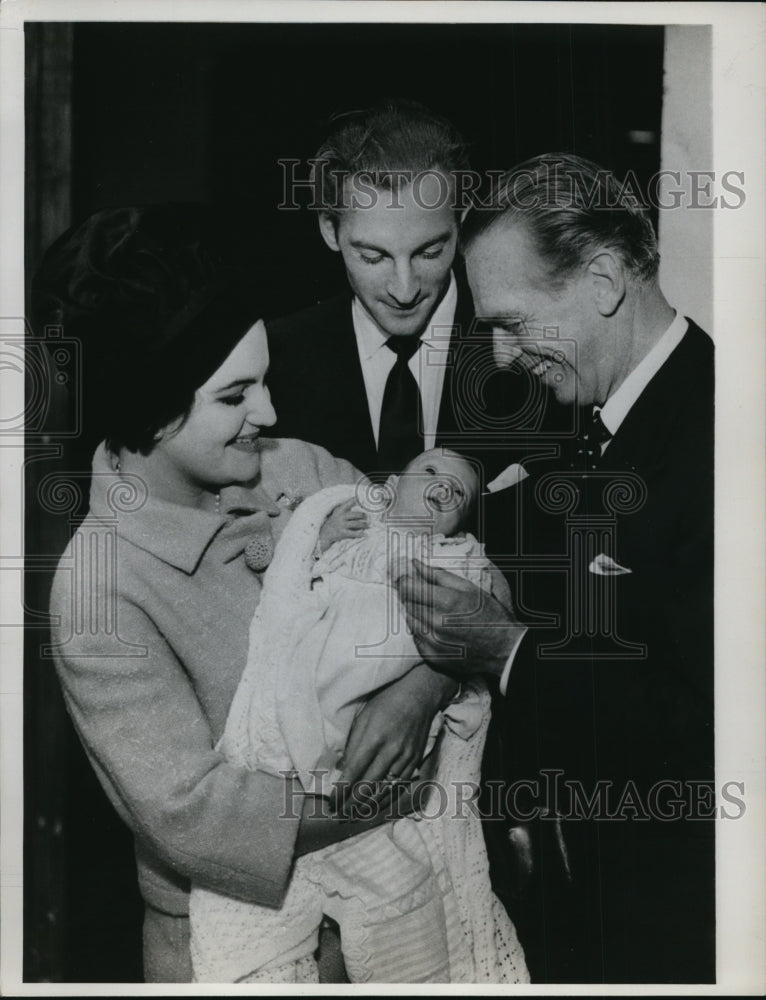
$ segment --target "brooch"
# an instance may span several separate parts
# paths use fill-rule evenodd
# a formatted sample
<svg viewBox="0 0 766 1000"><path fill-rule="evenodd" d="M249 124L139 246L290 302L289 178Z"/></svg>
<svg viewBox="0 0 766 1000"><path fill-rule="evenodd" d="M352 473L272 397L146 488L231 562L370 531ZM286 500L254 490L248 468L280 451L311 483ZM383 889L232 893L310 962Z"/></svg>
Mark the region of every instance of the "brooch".
<svg viewBox="0 0 766 1000"><path fill-rule="evenodd" d="M293 511L300 505L304 498L301 494L290 495L283 492L276 499L276 503L280 506L288 510Z"/></svg>

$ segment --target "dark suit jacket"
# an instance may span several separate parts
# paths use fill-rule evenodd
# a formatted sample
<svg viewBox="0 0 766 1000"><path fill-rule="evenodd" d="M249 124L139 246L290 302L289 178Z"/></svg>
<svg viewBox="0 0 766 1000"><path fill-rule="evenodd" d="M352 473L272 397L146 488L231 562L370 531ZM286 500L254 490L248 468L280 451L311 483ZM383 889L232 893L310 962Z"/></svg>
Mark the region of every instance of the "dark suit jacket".
<svg viewBox="0 0 766 1000"><path fill-rule="evenodd" d="M669 785L651 795L658 782L682 782L681 798L700 815L709 814L709 800L689 782L713 782L713 349L710 339L692 322L686 335L637 400L605 452L599 472L587 473L569 467L563 456L526 462L530 477L517 487L486 499L487 549L505 569L521 614L531 625L514 661L505 698L496 704L492 752L500 756L487 765L505 777L540 781L540 803L566 817L553 836L551 823L538 822L534 833L545 871L535 870L524 892L509 865L507 842L493 861L499 889L526 929L536 977L544 981L705 981L714 975L714 918L712 824L701 821L662 821L651 813L668 812ZM567 786L557 802L549 794L554 770L592 796L598 782L610 782L606 816L583 818ZM600 575L588 567L602 552L627 573ZM624 804L635 788L638 798L635 812Z"/></svg>
<svg viewBox="0 0 766 1000"><path fill-rule="evenodd" d="M268 381L277 416L274 436L296 438L322 445L337 457L346 458L365 474L378 470L378 458L352 320L352 296L349 292L294 314L268 323L270 366ZM555 409L549 397L534 399L534 406L525 407L518 402L529 393L528 379L521 371L488 380L488 368L492 368L490 343L473 335L473 306L467 284L458 272L458 295L450 359L444 382L437 429L437 445L456 447L480 462L483 478L488 482L507 462L507 442L500 434L486 433L486 413L492 414L496 425L502 425L501 415L515 409L520 414L518 431L537 431ZM482 398L475 393L479 379Z"/></svg>

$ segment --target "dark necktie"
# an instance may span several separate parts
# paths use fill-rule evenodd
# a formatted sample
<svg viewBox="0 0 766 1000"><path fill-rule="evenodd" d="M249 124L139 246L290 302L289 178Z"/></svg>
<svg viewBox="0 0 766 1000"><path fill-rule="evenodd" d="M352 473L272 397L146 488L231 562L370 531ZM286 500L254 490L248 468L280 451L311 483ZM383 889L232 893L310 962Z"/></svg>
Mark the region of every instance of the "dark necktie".
<svg viewBox="0 0 766 1000"><path fill-rule="evenodd" d="M398 356L386 382L381 411L378 441L378 464L382 472L399 472L413 458L423 450L423 423L420 391L408 364L421 345L420 338L413 336L397 336L388 338L385 345Z"/></svg>
<svg viewBox="0 0 766 1000"><path fill-rule="evenodd" d="M582 416L581 431L576 444L575 465L586 470L594 470L599 467L602 459L602 444L610 440L612 436L604 424L599 411L583 411Z"/></svg>

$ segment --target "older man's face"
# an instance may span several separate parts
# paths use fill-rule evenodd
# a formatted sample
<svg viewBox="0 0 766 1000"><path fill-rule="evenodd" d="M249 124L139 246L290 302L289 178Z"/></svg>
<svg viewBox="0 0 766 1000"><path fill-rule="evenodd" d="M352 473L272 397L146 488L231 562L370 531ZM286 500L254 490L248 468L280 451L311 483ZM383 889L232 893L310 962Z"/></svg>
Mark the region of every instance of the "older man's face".
<svg viewBox="0 0 766 1000"><path fill-rule="evenodd" d="M350 286L382 333L387 336L413 336L421 333L447 290L457 242L457 223L451 203L436 179L430 177L414 191L412 186L406 184L394 194L384 189L376 189L377 197L369 207L350 208L342 212L336 224L326 217L320 220L321 231L328 246L342 254Z"/></svg>
<svg viewBox="0 0 766 1000"><path fill-rule="evenodd" d="M492 324L495 359L500 367L521 364L548 386L561 403L603 404L611 388L615 345L610 345L604 334L603 319L594 305L591 283L586 270L573 276L561 289L550 278L547 265L542 261L525 226L519 223L500 223L477 238L467 251L466 264L477 317Z"/></svg>

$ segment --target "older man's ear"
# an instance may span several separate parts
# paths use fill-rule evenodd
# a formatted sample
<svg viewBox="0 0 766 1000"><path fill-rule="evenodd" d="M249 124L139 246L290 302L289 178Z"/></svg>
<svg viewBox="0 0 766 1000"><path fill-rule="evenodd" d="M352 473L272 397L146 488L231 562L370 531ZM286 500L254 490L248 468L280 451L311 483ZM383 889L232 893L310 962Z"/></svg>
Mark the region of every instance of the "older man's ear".
<svg viewBox="0 0 766 1000"><path fill-rule="evenodd" d="M598 312L605 317L612 316L618 309L625 296L625 269L622 261L618 255L609 250L602 250L593 257L589 263L587 268L593 291L594 299Z"/></svg>
<svg viewBox="0 0 766 1000"><path fill-rule="evenodd" d="M319 212L319 227L322 237L329 248L337 253L341 250L337 240L337 220L327 212Z"/></svg>

